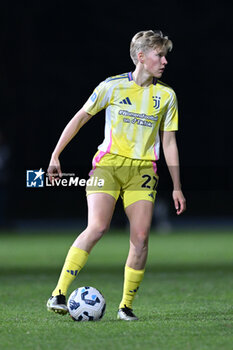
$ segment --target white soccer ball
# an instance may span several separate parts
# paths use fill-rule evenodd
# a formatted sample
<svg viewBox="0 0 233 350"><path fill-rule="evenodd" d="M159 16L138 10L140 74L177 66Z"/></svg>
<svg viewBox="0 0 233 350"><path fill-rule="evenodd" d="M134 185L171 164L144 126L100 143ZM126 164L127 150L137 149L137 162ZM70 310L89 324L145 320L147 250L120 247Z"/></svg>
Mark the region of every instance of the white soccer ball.
<svg viewBox="0 0 233 350"><path fill-rule="evenodd" d="M104 298L100 291L92 287L80 287L72 292L68 300L67 304L70 315L74 321L96 321L101 319L105 313L106 303Z"/></svg>

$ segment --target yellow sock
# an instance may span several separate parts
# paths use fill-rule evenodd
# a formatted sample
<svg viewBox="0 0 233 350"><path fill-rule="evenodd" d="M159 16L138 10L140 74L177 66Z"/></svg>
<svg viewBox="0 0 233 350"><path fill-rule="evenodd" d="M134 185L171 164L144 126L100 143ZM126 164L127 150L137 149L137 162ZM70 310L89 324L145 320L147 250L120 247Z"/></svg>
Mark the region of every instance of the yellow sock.
<svg viewBox="0 0 233 350"><path fill-rule="evenodd" d="M61 273L56 287L52 293L52 297L60 294L66 295L69 286L76 277L85 264L88 258L89 254L85 251L76 247L72 246L69 250L64 264Z"/></svg>
<svg viewBox="0 0 233 350"><path fill-rule="evenodd" d="M122 300L119 306L119 308L124 308L125 305L130 308L132 308L132 303L136 293L143 278L145 270L135 270L125 265L124 285L123 290L123 295Z"/></svg>

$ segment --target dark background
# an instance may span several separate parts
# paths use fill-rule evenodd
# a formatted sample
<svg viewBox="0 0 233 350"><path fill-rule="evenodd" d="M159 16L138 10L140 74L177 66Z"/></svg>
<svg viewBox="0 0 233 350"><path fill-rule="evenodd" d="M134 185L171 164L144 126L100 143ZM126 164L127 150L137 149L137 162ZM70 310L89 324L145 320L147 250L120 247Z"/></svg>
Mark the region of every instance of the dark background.
<svg viewBox="0 0 233 350"><path fill-rule="evenodd" d="M177 135L180 155L183 190L187 199L188 210L181 220L218 219L226 219L233 216L232 118L232 81L230 73L232 69L231 47L232 37L232 4L228 1L207 1L195 2L179 1L107 2L50 1L11 2L1 2L0 22L1 30L0 82L1 92L1 119L0 130L4 138L4 143L10 151L10 157L5 170L7 181L3 180L1 185L2 205L2 214L9 224L17 226L17 222L30 220L86 218L86 205L84 189L75 188L50 188L36 189L26 188L26 169L47 169L51 153L65 125L84 103L97 85L108 76L126 72L135 69L129 55L129 46L132 36L140 30L160 29L172 39L174 46L173 50L168 56L168 66L161 80L175 88L179 104L179 131ZM90 121L70 143L60 157L63 172L74 172L81 177L87 178L87 173L91 166L91 160L103 138L104 112L101 112ZM175 218L171 196L172 185L162 157L158 165L160 177L158 204L160 198L167 203L170 217ZM115 222L119 222L123 212L122 207L118 203Z"/></svg>

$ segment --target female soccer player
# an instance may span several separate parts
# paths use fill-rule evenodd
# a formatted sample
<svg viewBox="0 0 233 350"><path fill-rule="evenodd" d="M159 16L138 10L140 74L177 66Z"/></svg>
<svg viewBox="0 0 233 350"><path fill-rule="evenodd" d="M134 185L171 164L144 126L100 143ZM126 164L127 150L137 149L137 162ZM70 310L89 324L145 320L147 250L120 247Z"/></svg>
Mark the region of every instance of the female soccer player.
<svg viewBox="0 0 233 350"><path fill-rule="evenodd" d="M178 216L186 210L185 200L181 188L179 169L179 160L175 132L178 128L178 116L176 95L170 87L158 80L162 75L168 62L166 58L167 52L172 49L172 42L160 31L140 31L133 37L130 47L130 55L136 67L134 71L111 77L100 83L84 105L71 120L65 128L56 146L51 158L48 170L50 181L57 176L62 176L59 159L61 152L87 121L102 109L106 109L105 137L93 159L93 166L90 176L94 176L104 180L103 187L94 186L87 188L88 222L86 229L75 240L68 253L57 285L47 303L47 309L62 314L67 313L66 298L68 287L86 263L89 254L94 246L108 229L118 197L122 197L125 211L130 223L130 246L125 268L123 293L118 312L118 318L129 322L138 319L133 312L132 303L144 275L148 249L148 240L158 179L156 162L159 158L160 138L163 146L163 150L173 183L173 198L176 211Z"/></svg>

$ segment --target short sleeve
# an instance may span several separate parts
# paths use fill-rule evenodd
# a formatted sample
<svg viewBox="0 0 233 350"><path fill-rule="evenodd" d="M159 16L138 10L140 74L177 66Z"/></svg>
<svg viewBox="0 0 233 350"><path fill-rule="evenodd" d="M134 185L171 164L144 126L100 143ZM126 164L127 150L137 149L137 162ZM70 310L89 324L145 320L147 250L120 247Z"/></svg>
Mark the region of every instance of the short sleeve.
<svg viewBox="0 0 233 350"><path fill-rule="evenodd" d="M87 113L92 115L92 116L96 114L103 109L105 109L108 105L110 100L109 91L108 92L106 81L103 81L95 88L92 94L84 105L83 108Z"/></svg>
<svg viewBox="0 0 233 350"><path fill-rule="evenodd" d="M170 97L166 111L163 116L161 122L160 126L160 130L165 131L174 131L178 130L178 105L176 95L174 91L171 92Z"/></svg>

